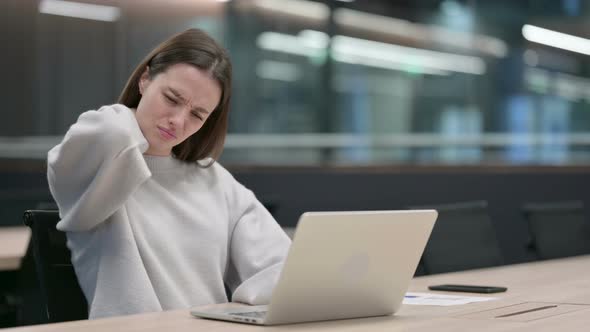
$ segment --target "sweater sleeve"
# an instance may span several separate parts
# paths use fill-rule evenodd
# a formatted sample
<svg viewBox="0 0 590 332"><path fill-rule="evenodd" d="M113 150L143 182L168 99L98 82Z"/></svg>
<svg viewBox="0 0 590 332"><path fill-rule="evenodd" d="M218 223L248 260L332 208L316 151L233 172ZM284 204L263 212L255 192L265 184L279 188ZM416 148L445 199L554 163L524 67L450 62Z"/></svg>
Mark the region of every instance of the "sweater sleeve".
<svg viewBox="0 0 590 332"><path fill-rule="evenodd" d="M232 178L234 183L232 193L233 199L230 210L236 221L231 237L230 248L230 264L226 281L233 294L232 301L258 305L269 303L271 295L280 275L284 260L288 252L291 242L289 238L267 210L256 198L254 194Z"/></svg>
<svg viewBox="0 0 590 332"><path fill-rule="evenodd" d="M56 227L63 231L86 231L94 228L119 209L140 184L151 176L142 154L147 150L148 144L141 131L132 110L122 105L104 106L97 111L89 111L80 115L76 123L71 126L61 143L48 152L48 181L50 190L59 208L61 220Z"/></svg>

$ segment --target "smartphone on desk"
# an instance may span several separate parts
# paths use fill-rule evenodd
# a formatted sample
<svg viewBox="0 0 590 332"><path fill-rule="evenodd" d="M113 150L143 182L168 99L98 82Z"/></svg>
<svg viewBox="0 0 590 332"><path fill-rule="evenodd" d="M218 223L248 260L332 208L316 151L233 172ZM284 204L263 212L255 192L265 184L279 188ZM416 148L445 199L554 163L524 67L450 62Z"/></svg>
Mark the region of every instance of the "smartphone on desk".
<svg viewBox="0 0 590 332"><path fill-rule="evenodd" d="M448 284L444 284L440 285L434 285L427 287L431 290L444 291L479 293L493 293L504 292L508 289L505 287L492 286L470 285Z"/></svg>

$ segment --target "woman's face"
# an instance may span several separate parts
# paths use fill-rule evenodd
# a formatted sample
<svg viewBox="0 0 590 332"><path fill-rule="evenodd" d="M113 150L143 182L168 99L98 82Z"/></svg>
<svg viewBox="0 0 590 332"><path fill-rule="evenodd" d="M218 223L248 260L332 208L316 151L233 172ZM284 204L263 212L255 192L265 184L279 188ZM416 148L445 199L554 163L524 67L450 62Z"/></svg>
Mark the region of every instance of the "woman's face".
<svg viewBox="0 0 590 332"><path fill-rule="evenodd" d="M198 131L219 103L221 96L221 89L219 85L207 72L187 64L176 64L171 66L165 71L150 79L146 69L139 82L141 98L135 114L139 127L150 145L145 155L166 156L170 155L173 147L179 144Z"/></svg>

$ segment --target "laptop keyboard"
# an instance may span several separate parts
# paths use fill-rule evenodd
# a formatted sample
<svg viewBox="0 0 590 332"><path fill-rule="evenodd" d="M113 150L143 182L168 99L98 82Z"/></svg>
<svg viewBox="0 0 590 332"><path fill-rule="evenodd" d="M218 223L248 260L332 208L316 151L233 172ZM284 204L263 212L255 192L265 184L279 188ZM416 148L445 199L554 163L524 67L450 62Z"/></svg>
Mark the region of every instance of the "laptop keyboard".
<svg viewBox="0 0 590 332"><path fill-rule="evenodd" d="M264 318L267 313L267 311L255 311L251 312L236 312L230 314L239 316L257 318Z"/></svg>

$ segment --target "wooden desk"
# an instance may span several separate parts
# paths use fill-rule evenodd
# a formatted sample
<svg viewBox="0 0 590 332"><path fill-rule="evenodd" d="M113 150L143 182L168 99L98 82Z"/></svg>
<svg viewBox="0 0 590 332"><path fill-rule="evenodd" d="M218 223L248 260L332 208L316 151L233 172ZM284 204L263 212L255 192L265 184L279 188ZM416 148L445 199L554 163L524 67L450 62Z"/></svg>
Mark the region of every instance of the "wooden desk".
<svg viewBox="0 0 590 332"><path fill-rule="evenodd" d="M28 227L23 226L21 227L4 227L0 228L0 271L17 270L20 268L22 259L25 255L30 239L31 233Z"/></svg>
<svg viewBox="0 0 590 332"><path fill-rule="evenodd" d="M275 331L357 331L361 332L374 331L524 331L587 331L590 324L590 256L573 258L446 274L416 278L410 287L410 291L427 291L427 285L442 283L468 283L507 286L509 292L490 295L500 297L500 300L448 307L404 305L395 316L264 327L254 326L200 319L191 317L188 310L180 310L89 321L74 322L18 328L10 331L20 332L79 331L258 331L266 332ZM503 307L524 302L558 302L578 305L577 310L563 314L526 322L521 322L497 319L487 319L465 318L465 314L485 311L489 309Z"/></svg>

